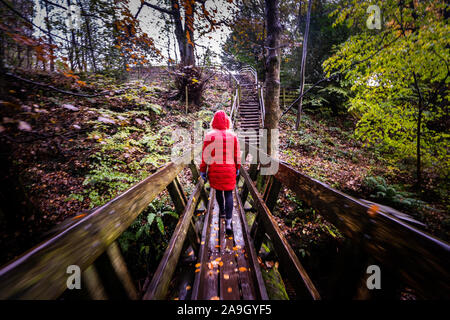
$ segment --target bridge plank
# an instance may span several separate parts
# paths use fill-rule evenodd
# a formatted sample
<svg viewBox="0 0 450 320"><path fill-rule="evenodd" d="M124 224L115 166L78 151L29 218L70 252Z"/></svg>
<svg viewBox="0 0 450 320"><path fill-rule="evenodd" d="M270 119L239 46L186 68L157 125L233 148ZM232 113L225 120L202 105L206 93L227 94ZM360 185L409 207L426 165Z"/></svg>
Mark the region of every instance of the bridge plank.
<svg viewBox="0 0 450 320"><path fill-rule="evenodd" d="M219 212L214 193L214 198L210 199L212 202L212 208L210 224L209 229L209 234L207 234L207 252L206 259L201 261L204 272L202 273L203 279L203 284L202 289L203 293L200 299L205 300L209 300L214 298L219 297L219 293L218 270L219 270L218 265L214 265L211 263L220 257L220 248L219 239Z"/></svg>
<svg viewBox="0 0 450 320"><path fill-rule="evenodd" d="M258 298L255 289L254 281L257 279L253 275L259 265L253 265L251 259L248 258L251 250L245 238L245 231L241 222L239 201L235 191L233 193L235 206L234 207L232 221L233 219L233 224L234 244L236 249L235 253L237 254L237 267L239 271L239 277L242 294L242 298L245 300L254 300Z"/></svg>
<svg viewBox="0 0 450 320"><path fill-rule="evenodd" d="M235 204L233 215L233 236L226 235L225 228L225 219L219 219L218 206L214 196L216 191L212 191L207 216L203 230L199 261L200 269L196 274L192 295L192 299L199 299L208 300L212 298L224 300L250 299L267 299L267 293L266 293L254 250L249 244L249 239L247 235L245 227L241 220L240 212L244 212L238 197L237 193L233 193Z"/></svg>
<svg viewBox="0 0 450 320"><path fill-rule="evenodd" d="M235 237L226 235L225 226L225 219L220 217L220 222L219 226L220 232L220 246L221 254L220 256L222 264L220 267L220 271L219 275L220 279L220 300L238 300L241 298L239 284L239 279L240 275L238 272L238 266L235 255L237 253L233 250L234 244L234 239L236 238L236 234L233 236Z"/></svg>
<svg viewBox="0 0 450 320"><path fill-rule="evenodd" d="M220 247L219 242L215 240L218 239L218 231L213 229L219 227L218 216L218 208L216 207L215 194L215 190L211 188L207 213L203 228L200 251L198 263L199 266L195 278L192 295L192 300L209 300L213 298L219 298L219 287L217 270L210 262L219 257L220 251L218 247Z"/></svg>
<svg viewBox="0 0 450 320"><path fill-rule="evenodd" d="M209 234L212 223L211 224L214 205L215 189L211 189L209 194L208 205L207 211L205 216L204 221L201 238L200 248L198 258L198 263L196 267L195 276L194 282L192 290L191 299L196 300L200 299L200 295L202 294L203 288L201 285L202 276L205 271L206 265L203 264L203 261L206 261L208 253L208 248L207 237Z"/></svg>

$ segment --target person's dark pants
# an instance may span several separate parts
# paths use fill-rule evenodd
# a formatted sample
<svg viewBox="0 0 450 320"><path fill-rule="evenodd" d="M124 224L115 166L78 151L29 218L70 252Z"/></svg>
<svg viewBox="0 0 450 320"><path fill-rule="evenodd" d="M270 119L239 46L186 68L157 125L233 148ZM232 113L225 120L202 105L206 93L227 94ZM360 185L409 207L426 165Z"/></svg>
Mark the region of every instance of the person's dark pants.
<svg viewBox="0 0 450 320"><path fill-rule="evenodd" d="M233 204L233 199L232 190L228 191L226 191L216 190L216 196L220 211L221 212L225 212L226 219L230 219L232 218Z"/></svg>

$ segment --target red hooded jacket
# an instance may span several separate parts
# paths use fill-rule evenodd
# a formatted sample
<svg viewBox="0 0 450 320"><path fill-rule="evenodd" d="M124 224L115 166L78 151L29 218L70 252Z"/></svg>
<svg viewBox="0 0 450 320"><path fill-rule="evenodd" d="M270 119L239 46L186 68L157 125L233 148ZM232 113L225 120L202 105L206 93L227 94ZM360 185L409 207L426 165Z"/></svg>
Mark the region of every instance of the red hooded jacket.
<svg viewBox="0 0 450 320"><path fill-rule="evenodd" d="M207 133L203 142L202 161L200 168L201 173L208 171L208 177L211 187L217 190L229 191L234 189L236 184L236 170L240 168L240 150L239 141L235 133L230 130L230 120L224 111L217 111L211 124L212 130Z"/></svg>

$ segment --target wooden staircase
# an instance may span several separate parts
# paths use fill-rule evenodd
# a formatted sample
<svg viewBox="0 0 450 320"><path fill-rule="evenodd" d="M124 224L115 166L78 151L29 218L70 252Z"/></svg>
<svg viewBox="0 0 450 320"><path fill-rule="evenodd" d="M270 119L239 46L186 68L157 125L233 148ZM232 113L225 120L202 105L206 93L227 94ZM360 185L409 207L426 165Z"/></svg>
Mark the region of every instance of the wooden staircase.
<svg viewBox="0 0 450 320"><path fill-rule="evenodd" d="M258 148L260 143L261 134L260 129L263 128L261 99L258 92L258 87L257 80L247 73L240 73L237 78L239 80L240 90L240 95L237 114L235 121L236 129L238 129L238 135L242 142L245 142Z"/></svg>

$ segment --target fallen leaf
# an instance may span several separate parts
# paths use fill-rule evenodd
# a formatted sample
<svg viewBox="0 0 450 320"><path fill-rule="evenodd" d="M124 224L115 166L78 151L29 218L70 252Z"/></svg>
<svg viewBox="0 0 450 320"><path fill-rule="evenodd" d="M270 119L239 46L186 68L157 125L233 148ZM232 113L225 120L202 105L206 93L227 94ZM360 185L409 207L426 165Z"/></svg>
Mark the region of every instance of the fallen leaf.
<svg viewBox="0 0 450 320"><path fill-rule="evenodd" d="M82 214L78 215L72 218L72 220L76 220L85 216L87 215L85 214Z"/></svg>

